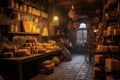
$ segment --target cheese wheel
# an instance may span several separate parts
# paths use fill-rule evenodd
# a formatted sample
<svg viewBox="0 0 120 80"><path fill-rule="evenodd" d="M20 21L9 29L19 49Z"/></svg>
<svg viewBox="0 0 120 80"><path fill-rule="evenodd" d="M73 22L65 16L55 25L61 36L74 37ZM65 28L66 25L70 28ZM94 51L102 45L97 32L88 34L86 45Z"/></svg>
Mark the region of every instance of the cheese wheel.
<svg viewBox="0 0 120 80"><path fill-rule="evenodd" d="M46 70L50 70L55 68L55 64L52 62L53 63L49 65L45 65L44 67Z"/></svg>
<svg viewBox="0 0 120 80"><path fill-rule="evenodd" d="M70 51L66 48L65 48L61 51L66 60L70 61L71 59L72 61L72 56Z"/></svg>
<svg viewBox="0 0 120 80"><path fill-rule="evenodd" d="M17 57L21 57L30 55L31 54L29 50L28 52L28 49L19 49L16 54Z"/></svg>
<svg viewBox="0 0 120 80"><path fill-rule="evenodd" d="M47 60L43 62L42 63L43 66L49 65L53 63L51 60Z"/></svg>
<svg viewBox="0 0 120 80"><path fill-rule="evenodd" d="M52 60L54 62L55 66L58 66L60 63L60 61L58 57L53 57Z"/></svg>
<svg viewBox="0 0 120 80"><path fill-rule="evenodd" d="M4 58L12 58L13 56L13 52L4 52L3 55Z"/></svg>
<svg viewBox="0 0 120 80"><path fill-rule="evenodd" d="M23 49L28 49L28 51L31 51L31 48L29 47L23 47Z"/></svg>

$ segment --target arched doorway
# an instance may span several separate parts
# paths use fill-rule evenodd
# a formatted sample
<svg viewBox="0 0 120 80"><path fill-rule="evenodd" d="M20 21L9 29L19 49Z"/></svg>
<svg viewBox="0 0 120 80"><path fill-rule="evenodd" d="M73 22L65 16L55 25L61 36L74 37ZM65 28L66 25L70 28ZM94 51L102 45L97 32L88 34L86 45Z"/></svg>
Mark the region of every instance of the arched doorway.
<svg viewBox="0 0 120 80"><path fill-rule="evenodd" d="M80 54L86 54L86 48L85 44L87 40L87 28L85 23L81 23L77 31L76 32L76 45L73 49L75 53Z"/></svg>
<svg viewBox="0 0 120 80"><path fill-rule="evenodd" d="M77 29L76 36L76 45L81 45L82 43L82 45L86 43L87 35L87 28L85 23L81 23L78 30Z"/></svg>

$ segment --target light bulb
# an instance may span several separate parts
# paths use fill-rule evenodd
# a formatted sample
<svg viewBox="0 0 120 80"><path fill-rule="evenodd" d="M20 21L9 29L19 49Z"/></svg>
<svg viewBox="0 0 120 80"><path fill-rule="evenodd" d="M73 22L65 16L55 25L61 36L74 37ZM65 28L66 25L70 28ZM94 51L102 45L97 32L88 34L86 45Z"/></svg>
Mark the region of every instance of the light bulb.
<svg viewBox="0 0 120 80"><path fill-rule="evenodd" d="M56 22L58 20L58 16L54 16L53 18Z"/></svg>

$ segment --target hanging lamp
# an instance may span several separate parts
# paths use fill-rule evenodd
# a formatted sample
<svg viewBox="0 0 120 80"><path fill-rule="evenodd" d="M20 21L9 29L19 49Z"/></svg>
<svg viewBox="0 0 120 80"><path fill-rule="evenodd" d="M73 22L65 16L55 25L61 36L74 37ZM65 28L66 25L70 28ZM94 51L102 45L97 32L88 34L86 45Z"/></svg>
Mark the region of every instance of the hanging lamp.
<svg viewBox="0 0 120 80"><path fill-rule="evenodd" d="M58 24L59 26L59 18L57 14L55 3L54 4L54 9L52 21L53 25L57 26Z"/></svg>
<svg viewBox="0 0 120 80"><path fill-rule="evenodd" d="M75 6L72 4L70 10L69 10L68 14L69 18L73 19L75 16L76 15L75 10ZM71 0L71 4L72 2Z"/></svg>

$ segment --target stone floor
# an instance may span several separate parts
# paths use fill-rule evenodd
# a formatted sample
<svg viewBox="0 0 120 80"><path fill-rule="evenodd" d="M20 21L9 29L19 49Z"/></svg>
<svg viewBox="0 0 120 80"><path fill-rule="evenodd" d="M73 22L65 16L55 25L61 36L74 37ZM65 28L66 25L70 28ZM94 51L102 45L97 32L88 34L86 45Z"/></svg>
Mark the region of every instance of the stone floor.
<svg viewBox="0 0 120 80"><path fill-rule="evenodd" d="M39 74L31 79L29 80L93 80L93 63L87 62L86 62L84 58L85 58L85 55L80 54L82 55L75 54L74 56L73 54L73 58L72 61L66 61L68 62L64 61L57 67L55 69L54 73L47 75L45 75Z"/></svg>

